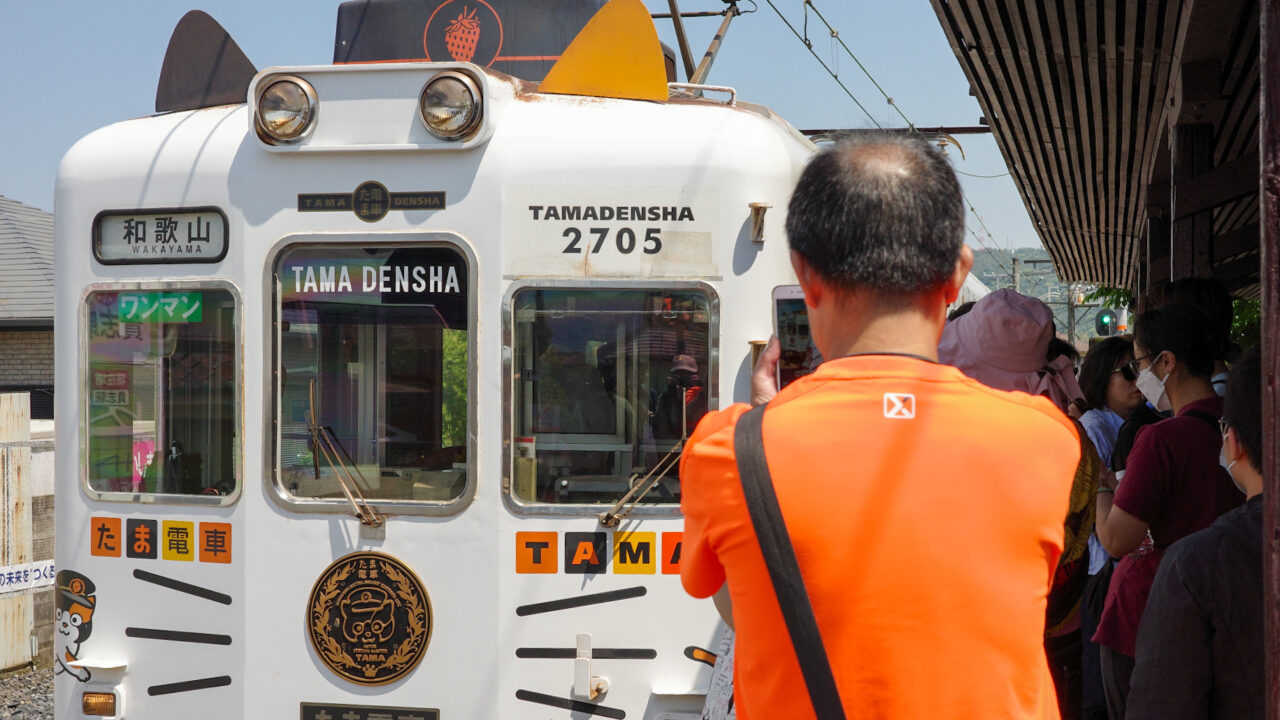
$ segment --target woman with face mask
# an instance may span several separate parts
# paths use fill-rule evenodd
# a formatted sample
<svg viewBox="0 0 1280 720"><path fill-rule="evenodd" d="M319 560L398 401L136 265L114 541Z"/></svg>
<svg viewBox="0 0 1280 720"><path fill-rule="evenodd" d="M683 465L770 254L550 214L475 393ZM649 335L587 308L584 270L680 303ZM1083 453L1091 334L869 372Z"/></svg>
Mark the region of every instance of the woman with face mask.
<svg viewBox="0 0 1280 720"><path fill-rule="evenodd" d="M1135 653L1136 636L1154 578L1165 549L1179 539L1209 526L1220 514L1241 504L1244 498L1218 460L1222 442L1217 425L1224 405L1212 386L1213 348L1206 319L1198 309L1183 305L1171 305L1144 312L1135 323L1134 359L1129 366L1137 372L1136 385L1148 402L1159 411L1172 411L1175 416L1142 429L1127 459L1124 481L1117 486L1114 475L1107 474L1097 490L1096 533L1110 555L1123 558L1114 572L1094 640L1102 646L1102 671L1108 714L1113 718L1123 718Z"/></svg>
<svg viewBox="0 0 1280 720"><path fill-rule="evenodd" d="M1116 470L1111 461L1120 428L1136 409L1146 402L1136 386L1136 373L1129 364L1134 358L1132 341L1126 337L1111 337L1102 340L1091 347L1080 370L1079 381L1087 410L1078 420L1097 450L1104 467ZM1088 588L1093 588L1094 583L1103 583L1099 588L1086 590L1086 601L1081 604L1082 636L1082 717L1086 720L1106 720L1098 645L1092 641L1110 573L1095 579L1098 573L1109 569L1110 557L1095 534L1089 537Z"/></svg>

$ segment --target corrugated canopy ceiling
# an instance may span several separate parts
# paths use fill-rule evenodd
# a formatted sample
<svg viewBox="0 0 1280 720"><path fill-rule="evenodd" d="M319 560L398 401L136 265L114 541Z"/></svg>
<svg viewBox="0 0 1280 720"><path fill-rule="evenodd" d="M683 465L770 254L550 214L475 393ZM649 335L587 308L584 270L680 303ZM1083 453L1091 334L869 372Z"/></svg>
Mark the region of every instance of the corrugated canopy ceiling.
<svg viewBox="0 0 1280 720"><path fill-rule="evenodd" d="M1175 59L1182 50L1191 0L1066 0L1044 3L1004 0L931 0L955 53L971 83L1042 240L1063 279L1134 288L1139 258L1146 258L1148 184L1169 170L1166 125L1170 112L1171 73L1176 75ZM1223 25L1232 35L1222 43L1231 55L1221 61L1221 93L1227 99L1214 119L1217 163L1257 147L1257 2L1245 4L1245 12ZM1256 197L1214 210L1215 236L1257 221ZM1230 3L1234 15L1242 3Z"/></svg>

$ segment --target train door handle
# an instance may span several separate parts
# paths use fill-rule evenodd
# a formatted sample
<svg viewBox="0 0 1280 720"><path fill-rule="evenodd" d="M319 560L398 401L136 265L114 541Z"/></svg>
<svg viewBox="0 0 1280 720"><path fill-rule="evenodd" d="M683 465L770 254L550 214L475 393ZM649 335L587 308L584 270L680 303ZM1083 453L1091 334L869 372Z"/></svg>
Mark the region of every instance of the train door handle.
<svg viewBox="0 0 1280 720"><path fill-rule="evenodd" d="M575 697L593 700L608 690L609 684L607 678L592 675L591 670L592 654L591 635L586 633L578 633L577 638L577 650L574 665L573 693Z"/></svg>

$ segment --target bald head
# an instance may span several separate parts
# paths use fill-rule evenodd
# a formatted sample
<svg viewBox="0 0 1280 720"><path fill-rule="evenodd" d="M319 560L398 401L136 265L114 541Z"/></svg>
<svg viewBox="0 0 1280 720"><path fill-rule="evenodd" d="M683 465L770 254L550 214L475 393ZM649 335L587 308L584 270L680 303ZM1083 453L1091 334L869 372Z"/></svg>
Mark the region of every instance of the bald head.
<svg viewBox="0 0 1280 720"><path fill-rule="evenodd" d="M805 168L791 198L786 228L790 245L822 278L846 290L868 290L889 295L913 295L932 291L944 284L954 271L963 243L964 217L958 181L943 155L917 134L862 134L839 142L816 154Z"/></svg>
<svg viewBox="0 0 1280 720"><path fill-rule="evenodd" d="M899 144L876 143L876 144L852 145L841 147L837 150L841 161L848 169L850 173L861 177L868 181L890 182L901 182L914 175L919 176L923 170L920 154Z"/></svg>

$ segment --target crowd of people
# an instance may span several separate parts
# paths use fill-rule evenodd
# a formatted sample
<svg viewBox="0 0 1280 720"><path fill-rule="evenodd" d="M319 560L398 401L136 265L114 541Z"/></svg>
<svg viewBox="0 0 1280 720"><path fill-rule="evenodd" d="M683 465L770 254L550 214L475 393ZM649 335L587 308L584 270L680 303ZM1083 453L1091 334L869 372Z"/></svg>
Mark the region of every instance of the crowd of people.
<svg viewBox="0 0 1280 720"><path fill-rule="evenodd" d="M958 182L942 154L918 137L881 135L841 141L817 154L802 173L788 208L787 229L793 267L805 294L813 340L826 362L781 390L775 384L776 341L764 349L752 378L751 402L707 414L694 430L680 468L686 521L681 574L688 593L711 598L735 632L735 701L738 718L1263 718L1261 372L1257 348L1238 354L1231 346L1232 298L1212 279L1182 279L1140 299L1132 336L1108 337L1090 346L1077 373L1077 349L1057 337L1051 310L1037 299L1002 289L946 315L971 265Z"/></svg>

